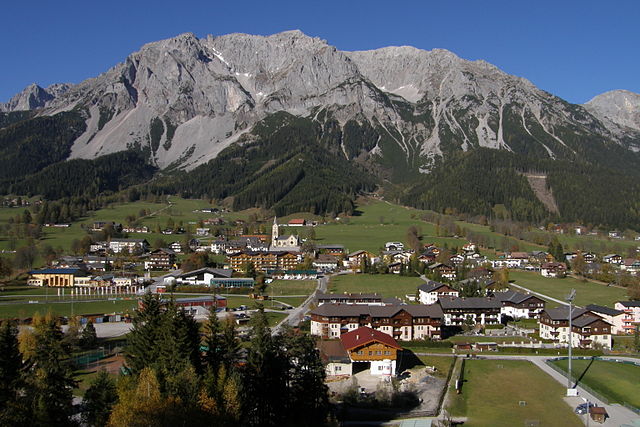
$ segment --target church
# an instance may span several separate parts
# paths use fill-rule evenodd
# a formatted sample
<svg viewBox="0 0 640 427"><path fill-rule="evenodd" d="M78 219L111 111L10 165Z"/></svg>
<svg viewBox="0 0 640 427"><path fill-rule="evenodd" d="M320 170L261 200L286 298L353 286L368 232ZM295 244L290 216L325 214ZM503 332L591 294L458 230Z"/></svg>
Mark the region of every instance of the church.
<svg viewBox="0 0 640 427"><path fill-rule="evenodd" d="M298 235L279 236L279 226L277 223L277 217L274 217L274 220L272 228L272 236L271 245L269 249L271 251L283 251L300 252L300 241Z"/></svg>

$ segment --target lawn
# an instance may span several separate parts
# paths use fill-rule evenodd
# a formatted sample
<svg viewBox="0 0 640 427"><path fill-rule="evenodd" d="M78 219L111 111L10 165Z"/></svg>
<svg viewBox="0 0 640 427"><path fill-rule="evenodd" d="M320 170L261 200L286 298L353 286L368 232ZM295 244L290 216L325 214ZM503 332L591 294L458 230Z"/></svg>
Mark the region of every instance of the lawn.
<svg viewBox="0 0 640 427"><path fill-rule="evenodd" d="M418 286L424 283L419 277L409 277L390 274L381 275L359 274L346 274L331 277L329 285L329 291L335 293L342 293L346 292L359 293L377 293L385 297L396 297L404 300L406 294L416 294Z"/></svg>
<svg viewBox="0 0 640 427"><path fill-rule="evenodd" d="M317 285L317 282L312 280L275 280L267 286L265 293L271 297L275 297L285 295L309 295L314 291Z"/></svg>
<svg viewBox="0 0 640 427"><path fill-rule="evenodd" d="M610 400L611 403L627 403L640 409L640 366L607 361L593 360L572 360L572 377L577 378L583 376L579 383L586 385ZM568 360L563 360L551 362L562 369L566 371Z"/></svg>
<svg viewBox="0 0 640 427"><path fill-rule="evenodd" d="M515 271L511 270L509 274L510 279L515 281L514 283L529 289L555 298L564 301L571 289L576 289L575 305L584 306L588 304L597 304L612 307L616 301L626 300L627 298L625 289L613 287L609 287L591 282L585 282L569 277L562 279L542 277L539 273L531 272ZM551 303L550 306L554 306L558 303Z"/></svg>
<svg viewBox="0 0 640 427"><path fill-rule="evenodd" d="M137 300L128 300L101 301L91 302L83 302L43 303L31 304L27 303L21 304L8 304L0 305L0 318L25 318L32 317L36 312L44 314L50 311L54 314L60 316L66 316L86 314L102 314L132 312L137 306Z"/></svg>
<svg viewBox="0 0 640 427"><path fill-rule="evenodd" d="M453 416L464 416L469 418L464 426L482 426L503 427L524 426L526 421L538 420L540 426L583 426L581 420L563 400L564 392L563 386L529 362L504 360L467 360L465 363L464 382L461 395L451 394L451 403L448 409Z"/></svg>
<svg viewBox="0 0 640 427"><path fill-rule="evenodd" d="M453 366L453 362L454 358L447 356L419 356L420 361L426 366L431 366L436 368L435 375L441 377L446 378Z"/></svg>

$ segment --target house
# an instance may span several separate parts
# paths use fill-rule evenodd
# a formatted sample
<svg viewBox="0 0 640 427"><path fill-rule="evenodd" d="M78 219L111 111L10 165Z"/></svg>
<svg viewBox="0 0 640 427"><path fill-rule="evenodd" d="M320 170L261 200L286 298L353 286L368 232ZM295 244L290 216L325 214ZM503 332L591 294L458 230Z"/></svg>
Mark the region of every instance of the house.
<svg viewBox="0 0 640 427"><path fill-rule="evenodd" d="M344 262L344 266L349 268L355 272L360 272L363 263L366 258L370 265L376 263L380 260L376 255L368 251L363 250L359 250L347 255L347 256Z"/></svg>
<svg viewBox="0 0 640 427"><path fill-rule="evenodd" d="M336 270L338 266L338 259L334 255L326 254L319 254L316 260L312 262L313 267L323 272L328 272Z"/></svg>
<svg viewBox="0 0 640 427"><path fill-rule="evenodd" d="M461 266L464 262L466 258L466 257L460 254L454 254L456 255L452 255L449 259L450 264L452 264L455 266Z"/></svg>
<svg viewBox="0 0 640 427"><path fill-rule="evenodd" d="M634 333L635 329L640 325L640 301L619 301L615 303L614 308L624 312L623 323L622 328L624 333Z"/></svg>
<svg viewBox="0 0 640 427"><path fill-rule="evenodd" d="M232 275L232 270L205 267L185 273L181 274L176 277L176 282L182 285L211 286L212 279L223 278L230 278Z"/></svg>
<svg viewBox="0 0 640 427"><path fill-rule="evenodd" d="M434 281L429 281L425 283L418 286L419 300L421 304L427 305L436 303L440 297L444 296L448 296L459 297L459 291L447 285Z"/></svg>
<svg viewBox="0 0 640 427"><path fill-rule="evenodd" d="M622 264L623 260L623 256L616 254L609 254L602 257L602 261L606 263L619 265Z"/></svg>
<svg viewBox="0 0 640 427"><path fill-rule="evenodd" d="M435 263L428 266L428 269L433 272L437 272L440 277L451 280L456 280L457 275L456 269L452 266L446 264L440 263Z"/></svg>
<svg viewBox="0 0 640 427"><path fill-rule="evenodd" d="M621 270L625 271L630 274L633 275L638 275L640 272L640 260L631 258L626 258L628 259L624 259L620 266Z"/></svg>
<svg viewBox="0 0 640 427"><path fill-rule="evenodd" d="M92 253L97 253L104 252L106 251L108 247L108 243L104 241L98 241L100 242L95 242L90 245L90 247L89 251Z"/></svg>
<svg viewBox="0 0 640 427"><path fill-rule="evenodd" d="M287 224L287 226L294 227L302 227L307 225L306 220L304 219L291 219Z"/></svg>
<svg viewBox="0 0 640 427"><path fill-rule="evenodd" d="M311 311L311 334L327 339L338 338L344 333L366 326L377 330L395 338L404 341L429 338L434 339L439 339L441 335L440 330L443 316L441 308L437 304L431 305L383 305L341 304L323 304Z"/></svg>
<svg viewBox="0 0 640 427"><path fill-rule="evenodd" d="M398 262L406 264L410 261L412 255L412 251L392 250L386 250L381 253L382 257L385 262L390 263Z"/></svg>
<svg viewBox="0 0 640 427"><path fill-rule="evenodd" d="M334 257L339 257L345 254L345 247L342 245L329 244L331 245L317 245L316 247L318 251L322 254L326 254L336 256Z"/></svg>
<svg viewBox="0 0 640 427"><path fill-rule="evenodd" d="M501 324L501 312L502 304L498 299L489 297L441 297L438 302L442 309L444 320L444 324L448 326L479 325Z"/></svg>
<svg viewBox="0 0 640 427"><path fill-rule="evenodd" d="M287 251L270 251L266 252L260 251L244 251L239 253L228 255L227 259L232 269L239 272L244 271L248 264L252 264L255 270L263 272L281 270L293 270L302 260L301 254Z"/></svg>
<svg viewBox="0 0 640 427"><path fill-rule="evenodd" d="M472 243L470 242L462 246L462 251L463 251L468 254L473 254L477 252L477 247L475 243Z"/></svg>
<svg viewBox="0 0 640 427"><path fill-rule="evenodd" d="M127 233L149 233L150 231L148 227L146 226L134 227L136 226L130 226L126 227L123 227L122 232Z"/></svg>
<svg viewBox="0 0 640 427"><path fill-rule="evenodd" d="M387 266L389 273L396 274L400 274L404 264L401 262L393 262Z"/></svg>
<svg viewBox="0 0 640 427"><path fill-rule="evenodd" d="M199 236L208 236L210 231L210 228L207 228L204 227L200 228L196 228L196 235Z"/></svg>
<svg viewBox="0 0 640 427"><path fill-rule="evenodd" d="M27 283L28 285L37 286L60 287L72 287L76 285L76 280L89 277L89 274L85 271L78 268L49 268L45 269L29 271L30 277Z"/></svg>
<svg viewBox="0 0 640 427"><path fill-rule="evenodd" d="M529 262L530 257L528 253L524 252L511 252L503 255L503 257L492 261L492 266L495 268L524 268Z"/></svg>
<svg viewBox="0 0 640 427"><path fill-rule="evenodd" d="M493 292L489 295L502 303L501 311L501 315L512 319L531 318L538 318L539 314L545 309L545 301L536 296L515 291L509 290L501 292Z"/></svg>
<svg viewBox="0 0 640 427"><path fill-rule="evenodd" d="M622 238L622 236L620 232L616 230L613 230L608 232L608 237L613 238Z"/></svg>
<svg viewBox="0 0 640 427"><path fill-rule="evenodd" d="M597 261L597 257L595 253L591 252L587 252L582 254L585 261L585 263L590 264L588 263L593 263Z"/></svg>
<svg viewBox="0 0 640 427"><path fill-rule="evenodd" d="M114 253L118 253L122 252L126 249L131 254L138 252L142 253L147 250L149 244L146 239L138 239L116 238L112 238L108 244L108 249Z"/></svg>
<svg viewBox="0 0 640 427"><path fill-rule="evenodd" d="M182 245L181 243L176 241L176 242L171 243L169 247L174 253L182 253Z"/></svg>
<svg viewBox="0 0 640 427"><path fill-rule="evenodd" d="M218 295L213 295L211 296L205 296L182 298L178 298L174 300L175 305L185 311L191 314L202 314L206 315L209 310L214 309L214 310L227 307L227 300L225 297ZM203 308L207 309L207 312L202 312L205 310L198 310L198 308ZM163 300L164 304L168 303L168 300Z"/></svg>
<svg viewBox="0 0 640 427"><path fill-rule="evenodd" d="M92 224L90 231L95 232L103 231L106 227L111 227L114 231L119 232L123 229L121 224L110 221L97 221Z"/></svg>
<svg viewBox="0 0 640 427"><path fill-rule="evenodd" d="M401 242L386 242L385 245L385 250L388 251L403 251L404 249L404 244Z"/></svg>
<svg viewBox="0 0 640 427"><path fill-rule="evenodd" d="M398 355L402 350L394 338L384 333L368 327L361 327L341 335L340 340L352 363L369 363L370 375L395 376L396 372Z"/></svg>
<svg viewBox="0 0 640 427"><path fill-rule="evenodd" d="M147 259L144 264L146 270L167 270L171 269L174 265L176 260L176 255L174 251L170 249L164 248L160 248L151 252L147 255Z"/></svg>
<svg viewBox="0 0 640 427"><path fill-rule="evenodd" d="M611 331L613 335L625 333L624 328L624 322L625 312L621 310L593 304L588 304L585 308L592 313L603 318L606 321L612 325Z"/></svg>
<svg viewBox="0 0 640 427"><path fill-rule="evenodd" d="M571 339L572 346L584 348L593 348L597 345L607 348L611 348L611 331L612 325L607 322L601 317L586 309L578 308L574 308L571 313L572 321L572 328L569 332L569 307L564 306L558 308L550 309L546 309L539 315L540 337L543 339L547 339L555 341L561 344L568 344Z"/></svg>
<svg viewBox="0 0 640 427"><path fill-rule="evenodd" d="M557 262L548 262L543 264L542 264L540 272L543 277L548 277L561 278L566 276L566 264Z"/></svg>
<svg viewBox="0 0 640 427"><path fill-rule="evenodd" d="M587 233L588 229L584 226L579 225L574 227L574 231L576 235L583 235Z"/></svg>
<svg viewBox="0 0 640 427"><path fill-rule="evenodd" d="M320 358L325 366L326 375L329 377L344 376L352 376L352 363L348 353L344 348L341 340L319 340L317 346Z"/></svg>
<svg viewBox="0 0 640 427"><path fill-rule="evenodd" d="M360 305L376 305L399 304L400 302L394 298L384 298L377 294L350 293L338 294L329 294L319 293L317 296L317 305L319 306L325 304L337 304Z"/></svg>

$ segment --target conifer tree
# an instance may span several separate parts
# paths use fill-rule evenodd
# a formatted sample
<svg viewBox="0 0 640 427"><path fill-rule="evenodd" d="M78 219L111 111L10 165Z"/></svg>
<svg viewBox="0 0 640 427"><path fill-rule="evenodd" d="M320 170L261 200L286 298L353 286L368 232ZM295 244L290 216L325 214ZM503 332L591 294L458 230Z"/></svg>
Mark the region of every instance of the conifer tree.
<svg viewBox="0 0 640 427"><path fill-rule="evenodd" d="M22 365L22 357L19 351L18 342L18 333L16 327L7 320L0 325L0 408L5 408L8 402L17 398L20 376Z"/></svg>
<svg viewBox="0 0 640 427"><path fill-rule="evenodd" d="M85 349L91 349L96 347L98 343L96 331L92 321L89 321L86 325L82 332L80 340L81 346Z"/></svg>
<svg viewBox="0 0 640 427"><path fill-rule="evenodd" d="M99 372L97 376L86 391L83 398L83 413L82 417L84 422L90 426L105 426L108 422L111 410L117 402L118 396L115 383L105 370Z"/></svg>

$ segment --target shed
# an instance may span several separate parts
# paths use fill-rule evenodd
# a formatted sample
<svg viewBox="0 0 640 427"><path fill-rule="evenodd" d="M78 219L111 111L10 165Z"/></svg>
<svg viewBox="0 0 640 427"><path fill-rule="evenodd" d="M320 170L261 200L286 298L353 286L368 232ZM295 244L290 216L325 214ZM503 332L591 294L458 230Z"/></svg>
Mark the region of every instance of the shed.
<svg viewBox="0 0 640 427"><path fill-rule="evenodd" d="M604 423L608 417L608 413L604 407L590 407L590 415L592 420L599 423Z"/></svg>

